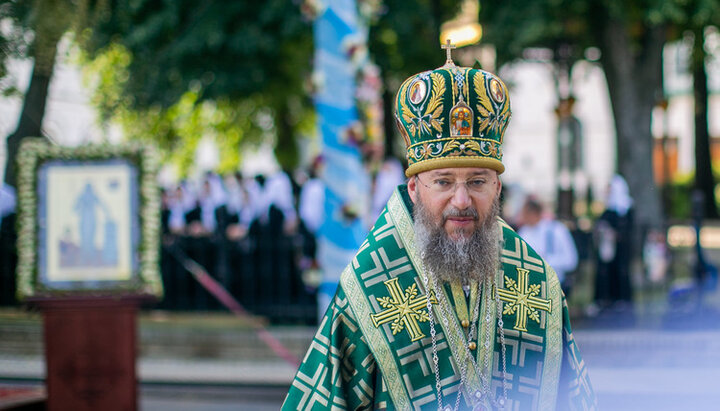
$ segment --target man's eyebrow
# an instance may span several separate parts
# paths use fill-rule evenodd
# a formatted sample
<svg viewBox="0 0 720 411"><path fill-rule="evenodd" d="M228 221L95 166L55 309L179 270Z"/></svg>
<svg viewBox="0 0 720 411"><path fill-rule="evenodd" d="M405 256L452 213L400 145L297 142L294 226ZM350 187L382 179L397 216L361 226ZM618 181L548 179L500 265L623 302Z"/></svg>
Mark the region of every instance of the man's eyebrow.
<svg viewBox="0 0 720 411"><path fill-rule="evenodd" d="M437 170L430 173L431 178L446 177L457 177L450 171L437 171ZM485 170L481 170L473 171L468 177L489 177L491 174L491 170L483 169Z"/></svg>

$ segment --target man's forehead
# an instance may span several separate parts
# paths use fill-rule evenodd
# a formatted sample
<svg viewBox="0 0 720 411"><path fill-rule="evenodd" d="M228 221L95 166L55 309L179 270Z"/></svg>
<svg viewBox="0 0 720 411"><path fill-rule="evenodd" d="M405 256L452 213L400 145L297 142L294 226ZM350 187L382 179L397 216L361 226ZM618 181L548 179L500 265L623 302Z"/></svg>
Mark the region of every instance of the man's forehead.
<svg viewBox="0 0 720 411"><path fill-rule="evenodd" d="M484 176L496 176L497 172L494 170L486 168L468 168L457 167L451 168L438 169L427 171L420 174L426 174L431 177L461 177Z"/></svg>

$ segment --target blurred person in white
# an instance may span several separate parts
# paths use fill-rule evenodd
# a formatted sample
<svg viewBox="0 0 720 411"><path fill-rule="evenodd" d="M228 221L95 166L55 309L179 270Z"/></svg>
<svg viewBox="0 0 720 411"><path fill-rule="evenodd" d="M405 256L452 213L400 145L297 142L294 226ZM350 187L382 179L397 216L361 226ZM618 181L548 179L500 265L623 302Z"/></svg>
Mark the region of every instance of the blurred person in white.
<svg viewBox="0 0 720 411"><path fill-rule="evenodd" d="M371 223L380 215L388 200L391 196L397 186L403 184L405 180L404 170L400 161L396 158L392 156L388 156L384 161L376 176L373 188L371 218Z"/></svg>
<svg viewBox="0 0 720 411"><path fill-rule="evenodd" d="M208 173L204 181L197 200L197 204L199 211L199 219L190 223L191 234L196 235L206 235L214 233L218 227L218 217L217 213L218 209L225 206L227 201L227 196L221 178L217 175L213 173Z"/></svg>
<svg viewBox="0 0 720 411"><path fill-rule="evenodd" d="M317 239L318 233L325 220L325 212L324 207L326 186L322 179L323 165L323 156L317 156L313 161L308 170L308 178L302 185L300 193L298 208L301 222L299 229L303 239L303 249L300 267L304 284L310 290L316 289L322 281L322 273L317 256Z"/></svg>
<svg viewBox="0 0 720 411"><path fill-rule="evenodd" d="M182 185L178 185L172 192L168 194L168 206L169 212L168 223L169 229L172 234L184 234L186 226L186 213L191 210L193 201L190 200L191 194L187 192L186 188Z"/></svg>
<svg viewBox="0 0 720 411"><path fill-rule="evenodd" d="M237 172L226 177L227 202L228 224L226 231L226 235L229 240L238 240L242 238L247 234L248 228L255 216L256 211L252 202L249 186L256 186L257 182L253 179L250 183L246 182L241 172Z"/></svg>
<svg viewBox="0 0 720 411"><path fill-rule="evenodd" d="M568 275L576 268L578 261L577 251L572 237L567 227L561 222L557 220L549 213L545 213L542 203L535 196L528 196L521 211L520 222L522 224L518 231L519 235L554 269L560 282L564 293L568 297L572 283Z"/></svg>
<svg viewBox="0 0 720 411"><path fill-rule="evenodd" d="M276 221L271 221L271 208L275 208L273 214L279 211L282 215L282 230L288 234L294 232L297 226L297 213L294 206L293 192L292 183L287 173L283 171L279 171L268 178L261 176L256 176L256 183L248 186L248 192L255 209L255 219L258 219L261 225L272 224L276 224Z"/></svg>
<svg viewBox="0 0 720 411"><path fill-rule="evenodd" d="M265 187L266 179L263 174L258 174L247 180L244 185L247 192L247 202L246 206L249 211L249 224L259 218L265 213L265 223L267 220L264 205L263 191Z"/></svg>
<svg viewBox="0 0 720 411"><path fill-rule="evenodd" d="M299 211L300 217L307 231L316 237L318 231L324 220L324 209L325 187L320 175L323 162L322 156L317 156L312 163L309 172L308 180L304 182L300 193L299 206Z"/></svg>
<svg viewBox="0 0 720 411"><path fill-rule="evenodd" d="M237 220L236 222L242 220L242 216L246 209L249 201L247 191L244 186L243 177L240 171L232 174L227 175L224 182L225 184L227 195L227 208L228 214Z"/></svg>

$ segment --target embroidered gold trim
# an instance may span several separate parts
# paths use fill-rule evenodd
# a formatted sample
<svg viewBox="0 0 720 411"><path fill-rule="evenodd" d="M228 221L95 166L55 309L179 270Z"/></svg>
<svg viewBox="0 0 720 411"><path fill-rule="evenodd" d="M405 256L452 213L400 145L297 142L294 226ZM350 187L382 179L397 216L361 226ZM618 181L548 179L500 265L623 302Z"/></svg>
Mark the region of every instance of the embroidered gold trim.
<svg viewBox="0 0 720 411"><path fill-rule="evenodd" d="M388 392L396 408L402 410L411 410L410 398L402 378L394 356L386 339L381 330L373 326L370 316L373 312L356 275L350 265L341 274L340 282L357 319L359 326L366 337L369 346L373 353L378 364L382 370L382 377L388 387Z"/></svg>
<svg viewBox="0 0 720 411"><path fill-rule="evenodd" d="M557 308L553 313L548 313L545 333L546 337L545 347L546 351L539 399L540 409L554 409L556 405L557 395L559 383L563 350L562 336L563 330L562 318L563 314L562 293L560 284L556 274L552 268L545 262L545 267L547 282L546 286L547 294L545 298L552 300L552 304Z"/></svg>
<svg viewBox="0 0 720 411"><path fill-rule="evenodd" d="M407 177L410 177L421 172L442 168L463 167L470 167L487 168L495 170L500 174L504 173L505 167L499 160L487 157L477 156L472 157L463 157L441 158L423 160L423 161L415 163L409 166L405 173Z"/></svg>

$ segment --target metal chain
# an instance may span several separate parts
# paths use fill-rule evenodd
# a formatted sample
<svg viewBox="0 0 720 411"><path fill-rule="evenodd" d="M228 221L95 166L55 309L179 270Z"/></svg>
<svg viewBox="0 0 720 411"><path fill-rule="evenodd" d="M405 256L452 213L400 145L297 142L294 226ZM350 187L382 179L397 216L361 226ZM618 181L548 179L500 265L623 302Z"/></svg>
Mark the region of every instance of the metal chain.
<svg viewBox="0 0 720 411"><path fill-rule="evenodd" d="M503 325L504 325L502 317L502 303L497 294L497 289L494 297L498 304L497 315L498 313L498 327L500 331L501 343L501 350L503 370L503 398L500 399L498 404L500 409L504 409L507 402L507 379L506 358L506 354L505 335Z"/></svg>
<svg viewBox="0 0 720 411"><path fill-rule="evenodd" d="M431 337L433 353L433 358L436 380L436 387L438 403L438 410L442 410L442 392L441 381L439 373L439 361L437 352L436 337L436 331L434 325L434 318L431 303L431 299L428 297L426 301L428 313ZM422 275L426 294L430 292L427 275ZM423 252L421 257L423 260L425 256Z"/></svg>
<svg viewBox="0 0 720 411"><path fill-rule="evenodd" d="M479 298L473 314L473 324L468 337L468 341L464 344L459 344L452 333L445 335L451 345L456 346L461 345L470 361L477 370L478 366L472 354L469 349L468 344L473 339L475 334L477 321L479 318L479 309L481 301ZM445 308L445 301L444 294L439 292L440 288L436 278L433 278L440 309L443 316L444 323L448 326L448 318L451 318L451 314ZM459 409L459 399L462 392L462 388L466 382L467 370L467 362L463 362L461 366L461 380L459 388L459 393L456 399L456 410ZM482 372L480 376L482 387L482 393L476 393L476 398L480 399L483 393L489 392L490 385ZM487 308L491 307L492 301L488 293L484 294ZM486 329L490 330L491 324L491 317L486 316ZM485 340L489 340L489 333L487 333ZM486 356L486 363L490 357ZM486 347L490 343L486 341Z"/></svg>
<svg viewBox="0 0 720 411"><path fill-rule="evenodd" d="M473 315L472 324L467 341L463 344L459 344L454 338L451 342L454 346L462 345L467 353L468 357L473 364L477 368L473 357L469 350L468 345L472 340L476 328L476 324L479 314L479 310L480 300L478 299ZM467 380L467 362L463 362L461 366L461 379L456 400L455 410L457 411L459 408L460 399L462 395L462 390ZM441 308L446 326L448 322L447 319L452 318L451 314L445 308L445 303L444 294L438 296L439 300L439 304ZM435 288L439 290L439 285L436 278L434 278ZM450 333L447 337L451 337L454 334Z"/></svg>
<svg viewBox="0 0 720 411"><path fill-rule="evenodd" d="M497 408L504 409L507 402L507 392L508 386L507 377L505 337L502 316L502 302L498 297L497 291L493 294L492 279L488 278L485 285L486 287L483 296L486 302L486 314L485 318L486 330L484 345L485 349L484 356L484 367L479 373L482 392L475 393L477 400L481 399L483 394L488 396L489 402ZM491 322L490 310L494 300L497 304L497 314L498 320L497 324L500 331L502 365L503 375L503 397L496 400L492 394L491 381L485 376L485 372L489 367L491 340L490 336ZM436 388L438 399L438 410L443 410L442 387L439 370L439 360L437 352L437 336L430 298L427 298L427 305L433 354L433 360L435 368ZM478 300L473 313L472 325L468 335L468 340L466 344L457 344L452 332L445 335L448 340L453 345L462 345L475 369L479 370L477 363L469 349L468 344L475 338L476 324L479 318L480 296L480 284L478 284ZM442 316L443 323L448 327L451 316L445 308L445 298L436 278L433 276L435 293ZM458 410L463 387L466 382L467 362L464 362L461 366L460 384L454 410ZM430 292L429 280L427 275L423 273L422 277L426 290L426 294ZM449 403L445 410L451 409ZM424 259L423 252L420 259Z"/></svg>
<svg viewBox="0 0 720 411"><path fill-rule="evenodd" d="M429 323L431 330L431 337L433 349L433 361L435 366L436 386L436 390L438 394L438 410L443 410L442 395L442 386L439 371L439 361L437 353L436 332L434 325L434 319L429 301L428 302ZM466 382L467 363L463 363L461 367L460 383L458 390L458 395L456 398L454 410L457 411L459 408L460 399L462 395L462 388ZM436 280L435 279L434 284L435 293L442 311L444 324L448 325L448 314L444 307L444 294L442 293ZM426 293L430 291L428 277L423 274L423 279L426 289ZM451 340L451 334L446 335L451 344L455 344L455 339ZM477 305L473 319L477 319L478 314ZM474 323L470 333L474 333ZM444 411L451 409L449 404Z"/></svg>

